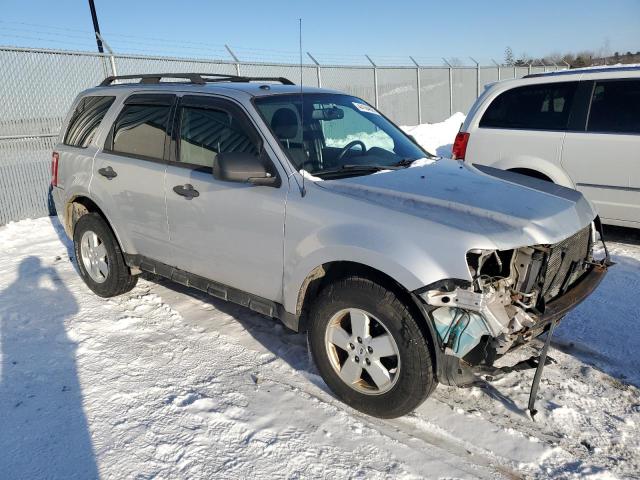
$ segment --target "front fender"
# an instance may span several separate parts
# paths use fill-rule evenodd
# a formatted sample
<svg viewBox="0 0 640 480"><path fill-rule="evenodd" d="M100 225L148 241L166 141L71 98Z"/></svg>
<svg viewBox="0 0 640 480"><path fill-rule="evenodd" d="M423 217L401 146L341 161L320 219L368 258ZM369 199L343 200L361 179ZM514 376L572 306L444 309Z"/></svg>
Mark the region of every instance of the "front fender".
<svg viewBox="0 0 640 480"><path fill-rule="evenodd" d="M285 269L284 288L284 307L287 312L296 313L299 293L307 277L318 267L327 263L344 261L361 264L383 273L392 278L408 291L412 291L439 280L450 278L469 279L470 275L466 264L464 248L455 248L443 241L442 248L435 246L429 247L401 235L368 225L339 225L324 229L305 238L296 245Z"/></svg>

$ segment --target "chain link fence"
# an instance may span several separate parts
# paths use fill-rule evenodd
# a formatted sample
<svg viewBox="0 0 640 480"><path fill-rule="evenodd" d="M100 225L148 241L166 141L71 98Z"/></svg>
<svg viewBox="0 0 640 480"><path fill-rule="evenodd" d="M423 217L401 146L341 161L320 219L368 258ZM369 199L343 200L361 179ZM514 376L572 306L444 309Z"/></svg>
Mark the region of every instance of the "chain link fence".
<svg viewBox="0 0 640 480"><path fill-rule="evenodd" d="M324 87L351 93L374 105L398 124L403 125L442 121L457 111L466 113L487 83L552 70L559 67L507 67L503 66L451 67L393 67L381 66L303 65L301 73L300 65L235 62L129 55L116 55L0 46L0 225L26 218L45 216L53 213L49 199L50 157L61 124L73 100L80 91L99 84L107 75L120 74L196 72L253 76L283 76L299 84L301 76L303 85Z"/></svg>

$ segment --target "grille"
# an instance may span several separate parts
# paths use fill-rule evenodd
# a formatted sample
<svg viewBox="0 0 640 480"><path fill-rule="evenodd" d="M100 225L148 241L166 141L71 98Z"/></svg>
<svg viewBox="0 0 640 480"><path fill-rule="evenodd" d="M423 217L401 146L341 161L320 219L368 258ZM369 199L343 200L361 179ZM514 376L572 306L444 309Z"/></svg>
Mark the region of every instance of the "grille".
<svg viewBox="0 0 640 480"><path fill-rule="evenodd" d="M564 240L552 246L549 254L547 268L544 279L542 295L546 301L555 298L559 294L569 275L567 286L569 286L576 282L585 272L586 268L584 261L589 259L591 247L591 234L590 225Z"/></svg>

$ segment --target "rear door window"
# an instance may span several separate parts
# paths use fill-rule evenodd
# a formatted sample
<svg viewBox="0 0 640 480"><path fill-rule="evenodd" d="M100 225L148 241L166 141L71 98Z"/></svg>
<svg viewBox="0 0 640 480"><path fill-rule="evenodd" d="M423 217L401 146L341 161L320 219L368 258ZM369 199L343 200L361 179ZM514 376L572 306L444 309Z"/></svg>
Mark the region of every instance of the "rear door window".
<svg viewBox="0 0 640 480"><path fill-rule="evenodd" d="M167 129L174 96L159 95L152 98L145 98L140 94L140 98L132 97L127 100L114 125L111 138L107 140L112 142L111 150L115 153L120 153L145 158L162 160L164 156L165 143L167 142ZM157 99L156 97L171 97Z"/></svg>
<svg viewBox="0 0 640 480"><path fill-rule="evenodd" d="M86 148L92 140L109 107L113 104L115 97L111 96L88 96L81 99L76 108L72 116L63 141L65 145L82 148Z"/></svg>
<svg viewBox="0 0 640 480"><path fill-rule="evenodd" d="M640 134L640 80L635 79L631 80L616 80L595 82L587 127L587 132Z"/></svg>
<svg viewBox="0 0 640 480"><path fill-rule="evenodd" d="M543 130L566 130L574 96L578 82L564 82L562 83L539 84L513 88L504 92L494 99L481 118L479 126L493 128Z"/></svg>

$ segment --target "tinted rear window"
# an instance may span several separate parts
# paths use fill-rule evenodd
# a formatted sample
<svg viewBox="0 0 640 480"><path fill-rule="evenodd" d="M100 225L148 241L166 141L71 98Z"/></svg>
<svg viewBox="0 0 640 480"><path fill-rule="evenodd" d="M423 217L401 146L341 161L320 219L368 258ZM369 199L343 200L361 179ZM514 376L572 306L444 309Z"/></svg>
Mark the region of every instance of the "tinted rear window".
<svg viewBox="0 0 640 480"><path fill-rule="evenodd" d="M479 126L484 127L516 129L549 130L562 130L566 129L577 82L567 82L565 83L539 84L514 88L504 92L495 98L482 117Z"/></svg>
<svg viewBox="0 0 640 480"><path fill-rule="evenodd" d="M615 133L640 133L640 80L618 80L612 81L596 82L594 89L587 129L592 132Z"/></svg>
<svg viewBox="0 0 640 480"><path fill-rule="evenodd" d="M89 96L81 99L72 116L67 130L64 139L63 143L70 146L85 148L89 145L107 111L116 97L110 96Z"/></svg>
<svg viewBox="0 0 640 480"><path fill-rule="evenodd" d="M113 151L126 154L157 159L162 159L163 157L170 106L160 105L140 105L130 104L124 106L114 126L113 139Z"/></svg>

